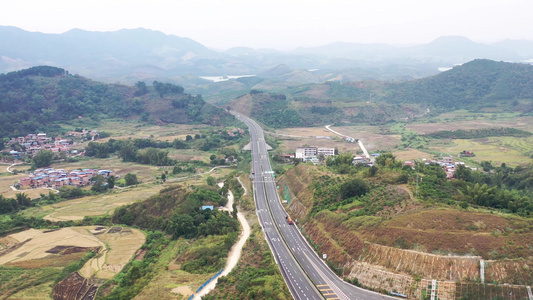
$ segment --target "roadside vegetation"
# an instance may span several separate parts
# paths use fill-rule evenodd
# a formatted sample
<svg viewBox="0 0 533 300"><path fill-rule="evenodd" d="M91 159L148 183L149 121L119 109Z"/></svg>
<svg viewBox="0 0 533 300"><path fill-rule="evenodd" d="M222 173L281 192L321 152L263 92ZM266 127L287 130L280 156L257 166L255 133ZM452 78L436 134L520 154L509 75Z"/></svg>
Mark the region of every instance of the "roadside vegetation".
<svg viewBox="0 0 533 300"><path fill-rule="evenodd" d="M202 298L207 300L224 299L267 299L271 300L278 299L280 300L292 298L268 247L261 231L260 227L256 225L243 250L243 253L239 263L232 272L225 277L219 278L216 288L210 293Z"/></svg>
<svg viewBox="0 0 533 300"><path fill-rule="evenodd" d="M391 153L380 153L372 167L352 164L352 154L344 153L335 158L329 158L324 166L301 163L287 171L279 180L280 194L289 196L289 212L311 244L320 255L327 252L327 262L332 269L349 281L388 293L393 288L417 297L417 284L402 286L395 276L399 274L416 283L416 278L430 278L457 282L458 293L483 293L484 287L475 292L468 285L479 281L479 259L492 260L489 264L490 274L485 274L487 282L499 284L506 283L528 285L533 280L530 240L533 236L533 195L530 182L533 177L533 166L494 166L489 162L482 162L479 172L459 165L453 180L446 179L446 175L441 165L417 160L414 169L405 165ZM380 281L376 276L382 267L393 274ZM475 257L471 268L466 262ZM432 268L425 267L433 258L438 260L431 262ZM462 268L454 259L462 260Z"/></svg>

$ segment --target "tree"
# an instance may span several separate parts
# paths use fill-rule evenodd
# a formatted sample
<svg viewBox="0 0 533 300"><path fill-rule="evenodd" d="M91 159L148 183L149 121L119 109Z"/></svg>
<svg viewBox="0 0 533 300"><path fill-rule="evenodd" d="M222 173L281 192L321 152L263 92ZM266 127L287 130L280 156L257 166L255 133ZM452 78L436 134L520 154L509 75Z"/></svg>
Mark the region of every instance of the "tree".
<svg viewBox="0 0 533 300"><path fill-rule="evenodd" d="M135 85L137 88L137 92L136 90L134 96L141 96L147 93L148 93L148 89L145 82L141 81L138 81Z"/></svg>
<svg viewBox="0 0 533 300"><path fill-rule="evenodd" d="M55 155L52 151L48 150L41 150L34 156L33 161L33 168L39 168L46 167L50 166L55 156Z"/></svg>
<svg viewBox="0 0 533 300"><path fill-rule="evenodd" d="M366 194L369 190L369 188L367 184L362 180L358 178L356 178L345 182L340 186L340 190L342 199L345 199Z"/></svg>
<svg viewBox="0 0 533 300"><path fill-rule="evenodd" d="M107 180L108 187L109 189L113 189L115 184L116 178L114 175L112 175L108 177Z"/></svg>
<svg viewBox="0 0 533 300"><path fill-rule="evenodd" d="M96 175L90 180L94 182L93 186L91 187L91 191L93 191L98 193L106 191L108 187L108 185L104 176L100 175Z"/></svg>
<svg viewBox="0 0 533 300"><path fill-rule="evenodd" d="M472 170L469 168L461 164L456 166L456 170L453 177L457 179L459 179L469 182L472 180Z"/></svg>
<svg viewBox="0 0 533 300"><path fill-rule="evenodd" d="M481 184L477 183L475 184L468 184L464 190L459 190L461 197L467 202L483 206L491 206L495 191L496 187L490 187L486 184Z"/></svg>
<svg viewBox="0 0 533 300"><path fill-rule="evenodd" d="M214 177L210 176L209 175L206 179L207 184L210 186L214 186L216 183L216 179Z"/></svg>
<svg viewBox="0 0 533 300"><path fill-rule="evenodd" d="M186 141L190 141L193 140L192 136L191 135L187 135L186 137Z"/></svg>
<svg viewBox="0 0 533 300"><path fill-rule="evenodd" d="M16 200L19 207L27 207L31 206L31 199L27 194L23 193L17 193L16 196Z"/></svg>
<svg viewBox="0 0 533 300"><path fill-rule="evenodd" d="M128 162L132 162L136 161L137 151L138 153L138 148L134 146L134 144L130 142L128 142L123 145L119 151L118 155L122 158L123 161Z"/></svg>
<svg viewBox="0 0 533 300"><path fill-rule="evenodd" d="M175 149L184 149L188 148L188 144L185 142L179 139L174 139L174 142L173 140L172 144Z"/></svg>
<svg viewBox="0 0 533 300"><path fill-rule="evenodd" d="M378 168L374 165L370 167L368 171L368 176L370 177L372 177L376 176L377 172L378 172Z"/></svg>
<svg viewBox="0 0 533 300"><path fill-rule="evenodd" d="M389 167L389 168L394 166L396 161L395 158L395 156L391 153L382 153L382 154L378 156L375 160L375 163L379 166L385 167Z"/></svg>
<svg viewBox="0 0 533 300"><path fill-rule="evenodd" d="M194 224L194 220L193 217L187 214L174 214L170 219L167 227L165 231L173 235L174 238L177 238L181 236L184 236L188 238L196 236L196 228Z"/></svg>
<svg viewBox="0 0 533 300"><path fill-rule="evenodd" d="M166 174L164 173L162 173L161 176L162 181L165 182L166 182Z"/></svg>
<svg viewBox="0 0 533 300"><path fill-rule="evenodd" d="M172 173L173 174L177 174L183 172L183 169L179 166L175 165L177 166L174 166Z"/></svg>
<svg viewBox="0 0 533 300"><path fill-rule="evenodd" d="M129 173L125 175L125 178L126 186L129 186L138 184L138 180L136 174Z"/></svg>

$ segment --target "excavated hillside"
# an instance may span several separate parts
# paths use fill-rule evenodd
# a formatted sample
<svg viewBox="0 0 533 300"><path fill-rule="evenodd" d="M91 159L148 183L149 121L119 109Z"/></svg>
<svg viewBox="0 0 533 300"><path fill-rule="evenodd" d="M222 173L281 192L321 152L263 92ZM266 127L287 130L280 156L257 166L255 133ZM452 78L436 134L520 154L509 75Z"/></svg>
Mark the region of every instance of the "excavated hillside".
<svg viewBox="0 0 533 300"><path fill-rule="evenodd" d="M327 169L307 164L300 164L280 177L280 197L286 199L290 195L288 210L292 217L299 220L298 226L318 252L328 254L328 264L349 280L357 279L360 284L377 290L396 291L418 298L425 292L424 282L431 284L431 279L437 279L441 288L440 299L451 299L465 293L463 285L480 280L480 261L485 265L484 277L486 283L502 283L528 285L533 284L533 220L496 213L485 213L470 209L466 211L441 206L437 207L422 205L413 199L408 190L409 186L399 186L370 181L371 190L359 204L358 200L334 210L328 209L317 211L324 199L320 199L326 182L338 183L351 177L328 173ZM361 214L362 210L369 211L376 206L380 208L373 215Z"/></svg>

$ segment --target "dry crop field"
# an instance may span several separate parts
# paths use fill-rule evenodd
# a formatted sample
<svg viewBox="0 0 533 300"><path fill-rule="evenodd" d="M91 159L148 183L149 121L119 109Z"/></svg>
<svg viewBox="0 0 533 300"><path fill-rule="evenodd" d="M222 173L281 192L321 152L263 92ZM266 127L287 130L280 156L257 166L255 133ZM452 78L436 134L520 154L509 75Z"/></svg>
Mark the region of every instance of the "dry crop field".
<svg viewBox="0 0 533 300"><path fill-rule="evenodd" d="M464 130L475 129L501 127L509 127L529 131L533 131L533 117L506 116L504 113L502 118L495 118L491 116L480 115L474 119L467 114L459 112L455 113L451 113L443 114L437 117L436 116L437 122L433 123L416 123L408 124L405 128L413 130L421 134L426 134L444 130L451 131L462 129Z"/></svg>
<svg viewBox="0 0 533 300"><path fill-rule="evenodd" d="M79 273L87 279L93 275L97 278L108 279L117 274L145 242L145 235L140 231L136 229L117 227L86 226L88 227L74 227L55 230L41 230L31 229L4 237L0 239L0 289L4 290L10 299L15 298L49 299L54 281L63 268L80 259L90 250L98 253L95 257L89 260ZM17 283L22 278L27 281Z"/></svg>
<svg viewBox="0 0 533 300"><path fill-rule="evenodd" d="M80 273L88 277L95 274L101 278L109 278L118 273L145 241L145 237L141 230L117 227L108 228L92 226L88 227L73 227L54 230L43 230L31 229L4 237L0 242L5 246L0 257L0 265L9 266L13 265L26 267L40 265L39 263L33 264L33 261L46 258L60 260L62 255L93 250L99 254L85 265Z"/></svg>
<svg viewBox="0 0 533 300"><path fill-rule="evenodd" d="M124 205L143 200L155 194L165 186L162 185L152 185L148 186L142 186L123 189L114 191L109 193L85 197L61 202L40 207L29 208L21 212L22 215L28 216L43 217L48 220L55 221L80 220L87 216L111 215L116 208Z"/></svg>
<svg viewBox="0 0 533 300"><path fill-rule="evenodd" d="M102 123L96 130L112 133L110 138L102 139L102 141L106 141L111 138L115 139L132 138L148 138L153 137L157 139L170 141L176 138L185 140L186 135L194 136L196 133L200 133L202 129L210 128L208 125L203 125L169 124L162 126L153 125L151 126L141 125L137 122L117 121L108 121Z"/></svg>

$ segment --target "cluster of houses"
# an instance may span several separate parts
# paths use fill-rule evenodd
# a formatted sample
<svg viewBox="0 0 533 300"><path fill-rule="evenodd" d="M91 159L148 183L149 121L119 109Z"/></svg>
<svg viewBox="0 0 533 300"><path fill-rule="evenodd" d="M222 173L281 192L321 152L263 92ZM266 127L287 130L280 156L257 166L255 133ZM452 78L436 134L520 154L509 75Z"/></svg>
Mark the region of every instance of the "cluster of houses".
<svg viewBox="0 0 533 300"><path fill-rule="evenodd" d="M229 130L231 129L226 130L226 132L230 137L234 137L238 135L244 135L245 132L244 129L238 128L232 128L234 129Z"/></svg>
<svg viewBox="0 0 533 300"><path fill-rule="evenodd" d="M78 170L66 171L62 169L56 169L49 168L45 169L37 169L27 177L21 178L19 182L20 189L25 189L41 187L46 187L59 188L68 185L78 187L84 186L90 184L93 177L97 175L101 175L105 178L114 175L113 171L109 170L86 169Z"/></svg>
<svg viewBox="0 0 533 300"><path fill-rule="evenodd" d="M294 155L290 154L279 155L286 160L294 159L295 158L300 159L304 162L311 162L315 164L319 164L318 155L322 154L326 157L335 155L335 148L302 147L297 147ZM452 179L457 166L466 164L463 162L456 162L452 156L445 156L438 160L429 160L423 159L425 164L429 164L434 163L442 166L446 173L447 178ZM363 164L369 166L373 166L375 160L381 153L371 153L369 159L363 155L355 155L352 162L354 164ZM415 161L405 161L404 164L409 166L414 169L415 167ZM466 156L463 154L471 155L471 152L466 151L458 157Z"/></svg>
<svg viewBox="0 0 533 300"><path fill-rule="evenodd" d="M77 154L78 150L71 149L76 143L71 139L65 139L61 137L56 137L54 138L48 137L46 133L41 133L33 134L34 133L21 137L12 138L5 146L15 148L9 152L13 158L18 159L23 155L26 155L32 157L41 150L49 150L57 154L64 152L64 153ZM99 133L94 130L83 129L82 131L71 131L67 132L67 136L74 138L83 139L90 136L92 140L99 137ZM15 147L15 145L19 145L21 147Z"/></svg>
<svg viewBox="0 0 533 300"><path fill-rule="evenodd" d="M16 144L20 145L23 151L10 150L10 154L15 158L20 158L24 154L29 156L33 156L37 153L42 150L49 150L55 153L63 152L68 152L74 141L65 139L58 137L54 138L48 137L46 133L39 133L37 134L29 134L23 137L12 138L9 142L5 143L7 147L12 146Z"/></svg>
<svg viewBox="0 0 533 300"><path fill-rule="evenodd" d="M455 162L453 157L451 156L445 156L438 160L429 160L423 159L424 163L427 164L435 163L441 166L442 166L446 173L447 179L452 179L454 175L457 166L460 165L465 165L465 163L463 162ZM405 161L404 164L409 166L414 169L415 167L415 162L413 161Z"/></svg>
<svg viewBox="0 0 533 300"><path fill-rule="evenodd" d="M99 133L95 130L90 130L84 129L81 131L69 131L67 132L67 136L70 136L80 138L85 138L88 134L91 138L91 140L93 140L99 136Z"/></svg>

